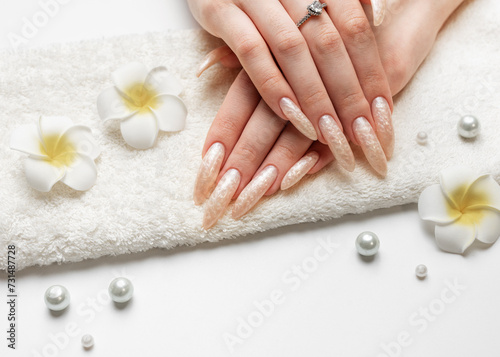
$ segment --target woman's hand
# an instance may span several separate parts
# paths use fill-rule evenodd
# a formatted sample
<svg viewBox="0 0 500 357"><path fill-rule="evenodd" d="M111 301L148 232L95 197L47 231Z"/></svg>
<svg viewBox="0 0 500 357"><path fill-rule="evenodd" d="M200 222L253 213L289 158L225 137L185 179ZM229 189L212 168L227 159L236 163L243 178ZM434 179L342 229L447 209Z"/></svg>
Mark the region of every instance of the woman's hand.
<svg viewBox="0 0 500 357"><path fill-rule="evenodd" d="M366 146L362 139L367 127L376 127L376 120L372 115L371 106L383 107L384 115L390 114L392 106L390 89L379 57L374 35L359 0L324 0L327 5L322 14L307 21L298 29L295 23L307 14L307 8L312 0L283 0L279 1L257 0L189 0L191 9L195 17L206 30L224 40L235 54L267 105L280 117L291 121L300 132L310 139L328 144L332 134L328 129L335 124L353 142L361 144L376 171L385 176L386 160L380 147ZM388 157L392 154L392 131L382 145ZM349 171L354 170L354 161L340 163ZM383 13L383 6L374 6L378 17ZM375 4L386 2L377 0Z"/></svg>
<svg viewBox="0 0 500 357"><path fill-rule="evenodd" d="M242 71L233 85L211 130L220 141L213 141L210 135L206 142L204 152L206 152L196 185L195 200L198 196L198 204L209 196L217 178L222 178L206 206L204 228L210 228L224 212L231 199L239 195L233 216L239 217L251 208L263 194L270 195L280 188L285 189L296 183L305 175L317 172L333 160L332 152L326 146L316 142L311 145L311 141L298 134L296 130L272 114L270 110L262 103L256 89L248 84L251 79ZM438 32L444 22L462 0L447 0L438 4L430 0L417 2L403 2L397 14L375 32L384 69L387 74L392 93L396 94L406 85L430 50ZM222 63L233 66L237 65L237 60L227 51ZM256 173L251 180L247 177L253 168ZM241 175L242 167L250 167L249 171ZM259 148L271 148L268 154ZM248 118L245 120L231 120L231 118ZM229 143L225 138L233 138Z"/></svg>

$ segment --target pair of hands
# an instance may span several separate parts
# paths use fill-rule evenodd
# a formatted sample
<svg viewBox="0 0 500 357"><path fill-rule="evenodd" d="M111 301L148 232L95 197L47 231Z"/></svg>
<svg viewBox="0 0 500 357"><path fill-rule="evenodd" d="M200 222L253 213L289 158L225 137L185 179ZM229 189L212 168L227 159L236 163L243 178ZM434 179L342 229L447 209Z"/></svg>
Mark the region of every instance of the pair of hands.
<svg viewBox="0 0 500 357"><path fill-rule="evenodd" d="M327 12L306 22L299 30L294 24L304 16L308 1L304 0L304 7L297 6L297 1L287 0L272 2L262 0L190 0L190 6L196 18L209 32L224 39L230 48L217 49L202 66L206 67L217 59L229 66L242 65L244 69L234 82L208 134L203 151L204 157L195 188L195 202L199 204L209 197L216 181L220 181L208 202L205 212L204 227L208 228L215 224L233 197L238 197L233 210L233 218L240 218L265 194L271 195L281 187L288 188L305 174L317 172L335 158L341 166L350 171L354 170L354 158L347 140L360 145L369 162L379 174L386 175L386 161L392 154L394 140L391 123L392 97L404 87L427 54L443 22L461 0L430 1L402 1L396 14L386 19L382 26L373 31L363 8L358 0L327 0ZM294 125L286 124L289 119Z"/></svg>

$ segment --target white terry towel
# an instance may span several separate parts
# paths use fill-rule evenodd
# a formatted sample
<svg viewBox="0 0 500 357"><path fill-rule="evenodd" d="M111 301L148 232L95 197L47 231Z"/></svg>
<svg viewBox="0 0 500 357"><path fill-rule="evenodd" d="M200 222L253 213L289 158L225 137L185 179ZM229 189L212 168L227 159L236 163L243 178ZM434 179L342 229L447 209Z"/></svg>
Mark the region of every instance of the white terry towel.
<svg viewBox="0 0 500 357"><path fill-rule="evenodd" d="M0 53L0 252L5 252L7 244L14 243L17 247L18 270L33 265L44 265L56 262L74 262L89 258L142 251L155 247L169 248L234 237L296 223L336 218L349 213L360 213L379 208L415 202L423 188L437 182L438 173L444 167L457 164L469 165L481 173L491 172L500 179L500 72L500 27L498 16L500 5L497 0L474 0L452 17L441 34L431 54L410 84L395 101L394 124L397 137L394 157L389 164L389 174L385 180L375 176L357 152L357 169L351 174L341 171L334 163L320 173L304 180L297 187L264 200L239 222L226 216L208 233L201 229L202 209L192 203L192 191L206 133L236 72L217 66L206 72L201 79L195 77L196 68L205 54L221 43L200 31L184 31L124 37L57 46L15 54ZM132 149L123 142L117 125L106 128L97 115L96 99L101 90L111 85L110 73L130 61L141 61L149 67L164 65L181 79L185 88L183 97L189 110L187 129L179 133L160 134L155 147L144 151ZM8 148L9 137L16 127L33 121L40 115L65 115L77 122L91 127L101 146L102 154L97 160L98 178L95 186L87 192L76 192L59 183L48 193L40 193L30 188L25 179L22 162L25 156ZM471 113L481 120L482 132L475 141L464 141L457 134L456 125L459 117ZM419 131L427 132L430 142L425 146L417 145L415 138ZM6 254L0 254L0 269L7 267Z"/></svg>

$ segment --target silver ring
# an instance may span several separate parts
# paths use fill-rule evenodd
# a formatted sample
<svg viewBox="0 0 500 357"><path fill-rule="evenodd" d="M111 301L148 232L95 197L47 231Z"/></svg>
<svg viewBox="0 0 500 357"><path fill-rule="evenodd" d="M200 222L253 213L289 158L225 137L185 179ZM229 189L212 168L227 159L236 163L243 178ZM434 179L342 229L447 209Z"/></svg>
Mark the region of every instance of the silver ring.
<svg viewBox="0 0 500 357"><path fill-rule="evenodd" d="M327 5L326 3L321 3L320 1L316 0L314 2L307 7L308 12L306 16L305 16L296 24L298 28L312 16L317 16L321 15L323 10Z"/></svg>

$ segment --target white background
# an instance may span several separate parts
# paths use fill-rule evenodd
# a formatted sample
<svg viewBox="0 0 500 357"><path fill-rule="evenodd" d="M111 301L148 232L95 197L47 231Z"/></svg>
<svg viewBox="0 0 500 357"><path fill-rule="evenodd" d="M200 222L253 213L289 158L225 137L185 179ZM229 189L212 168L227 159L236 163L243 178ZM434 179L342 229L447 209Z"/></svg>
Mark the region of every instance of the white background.
<svg viewBox="0 0 500 357"><path fill-rule="evenodd" d="M17 273L18 302L17 351L7 350L7 291L5 274L0 275L0 291L3 297L0 306L0 356L231 356L427 356L500 356L500 321L499 244L489 247L474 245L465 256L444 253L435 246L431 227L421 224L415 204L322 223L296 225L236 240L168 251L161 250L57 266L30 268ZM13 34L22 36L24 18L44 25L22 46L35 47L57 42L106 37L124 34L198 27L183 0L148 0L134 1L112 0L72 0L54 10L45 25L38 0L2 1L0 11L0 47L11 50ZM110 302L106 291L110 280L119 275L129 277L135 285L135 298L124 308L119 308ZM62 284L68 288L72 297L70 308L59 316L53 316L45 307L42 294L51 284ZM354 239L363 230L375 231L381 239L381 252L371 261L362 260L355 250ZM95 337L95 347L89 351L82 350L80 339L85 332ZM429 267L429 277L422 281L415 278L414 269L421 262Z"/></svg>

